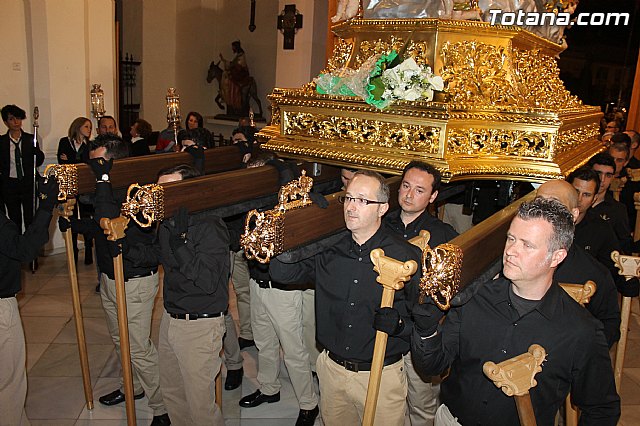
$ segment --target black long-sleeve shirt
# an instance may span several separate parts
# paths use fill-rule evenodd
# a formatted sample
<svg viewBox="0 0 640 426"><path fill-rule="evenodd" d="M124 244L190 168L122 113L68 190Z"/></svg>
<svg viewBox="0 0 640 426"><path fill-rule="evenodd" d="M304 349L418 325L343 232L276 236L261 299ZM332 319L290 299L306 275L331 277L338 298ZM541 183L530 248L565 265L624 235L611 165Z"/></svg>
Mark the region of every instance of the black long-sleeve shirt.
<svg viewBox="0 0 640 426"><path fill-rule="evenodd" d="M626 255L631 252L633 243L626 207L621 203L614 199L610 192L607 192L603 201L590 209L604 221L610 224L615 233L623 251Z"/></svg>
<svg viewBox="0 0 640 426"><path fill-rule="evenodd" d="M588 280L594 281L596 285L596 292L591 298L589 303L585 304L585 308L597 319L603 324L605 337L609 347L620 339L620 311L618 303L618 293L610 273L607 268L586 252L574 241L565 259L556 270L554 277L559 283L583 284Z"/></svg>
<svg viewBox="0 0 640 426"><path fill-rule="evenodd" d="M426 230L430 232L429 246L434 247L447 242L459 235L452 226L434 217L426 210L412 222L405 226L400 216L401 208L387 214L383 221L384 225L401 236L405 239L410 239L419 235L420 230Z"/></svg>
<svg viewBox="0 0 640 426"><path fill-rule="evenodd" d="M270 275L275 281L283 283L300 283L315 282L316 334L318 342L328 350L345 359L357 362L372 362L376 331L373 326L375 309L380 306L383 287L375 281L378 275L373 269L370 253L374 248L382 248L386 256L402 261L413 260L420 264L420 250L382 226L368 241L361 245L355 242L350 233L340 240L335 245L312 257L293 264L284 264L276 258L270 262ZM416 298L420 274L419 268L403 290L395 292L393 307L398 310L405 326L400 336L389 336L385 356L390 356L407 353L409 349L409 337L411 333L410 304Z"/></svg>
<svg viewBox="0 0 640 426"><path fill-rule="evenodd" d="M97 182L94 201L95 211L94 219L87 218L71 222L71 230L95 239L96 260L100 271L113 280L114 278L113 258L110 252L107 239L99 223L102 218L114 218L120 215L120 207L123 200L116 201L110 182ZM150 228L141 228L134 221L130 221L125 234L126 244L132 246L140 244L150 246L154 238L154 230ZM145 276L157 270L158 263L141 265L135 265L127 255L123 255L123 267L125 280L139 276Z"/></svg>
<svg viewBox="0 0 640 426"><path fill-rule="evenodd" d="M198 217L190 216L187 231L187 243L173 252L169 243L170 231L166 222L160 225L157 238L151 246L138 245L129 247L127 257L139 266L162 263L164 271L163 294L165 310L171 314L213 314L225 311L228 307L228 285L230 270L229 247L229 234L222 219L216 216L208 215Z"/></svg>
<svg viewBox="0 0 640 426"><path fill-rule="evenodd" d="M498 363L526 352L531 344L540 344L546 351L547 355L541 371L534 377L538 384L529 391L538 425L553 425L556 413L570 391L573 403L581 410L580 425L615 425L620 415L620 399L616 392L611 363L601 324L597 321L554 282L536 308L521 317L514 307L509 296L510 281L501 277L484 284L470 301L461 307L451 309L436 336L424 339L415 332L411 343L415 368L425 375L436 375L451 367L450 373L441 386L441 399L463 425L511 426L519 424L515 400L507 396L483 374L482 365L489 360Z"/></svg>
<svg viewBox="0 0 640 426"><path fill-rule="evenodd" d="M17 228L14 222L8 219L4 214L0 214L0 298L12 297L21 290L21 263L33 260L37 255L39 250L49 239L48 227L52 216L51 212L42 210L38 210L32 222L23 235Z"/></svg>

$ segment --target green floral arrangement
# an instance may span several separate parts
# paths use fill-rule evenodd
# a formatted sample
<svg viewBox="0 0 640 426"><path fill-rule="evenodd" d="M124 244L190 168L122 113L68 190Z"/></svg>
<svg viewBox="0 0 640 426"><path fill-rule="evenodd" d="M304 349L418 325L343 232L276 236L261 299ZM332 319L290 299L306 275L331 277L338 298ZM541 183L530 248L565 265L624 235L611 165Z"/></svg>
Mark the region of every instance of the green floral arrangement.
<svg viewBox="0 0 640 426"><path fill-rule="evenodd" d="M433 101L434 91L443 91L444 83L441 77L434 74L429 66L423 65L418 65L412 57L404 58L393 49L390 53L386 54L373 55L357 70L345 68L329 73L320 75L315 80L317 92L323 94L332 94L348 96L359 96L367 103L382 110L397 100L416 101Z"/></svg>

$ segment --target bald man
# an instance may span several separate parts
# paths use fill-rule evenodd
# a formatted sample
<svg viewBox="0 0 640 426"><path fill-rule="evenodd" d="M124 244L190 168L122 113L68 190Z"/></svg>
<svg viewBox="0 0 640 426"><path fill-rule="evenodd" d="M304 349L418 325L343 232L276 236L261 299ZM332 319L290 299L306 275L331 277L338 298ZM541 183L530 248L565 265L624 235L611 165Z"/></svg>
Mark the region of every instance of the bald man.
<svg viewBox="0 0 640 426"><path fill-rule="evenodd" d="M609 347L619 340L620 312L617 299L616 287L610 273L607 268L577 245L572 244L565 259L559 266L555 272L554 277L560 283L582 284L588 280L595 281L597 288L596 293L584 307L597 319L601 321L604 327L605 338ZM579 216L577 191L571 184L562 180L550 180L541 185L537 191L537 198L554 199L562 203L572 214L575 222Z"/></svg>

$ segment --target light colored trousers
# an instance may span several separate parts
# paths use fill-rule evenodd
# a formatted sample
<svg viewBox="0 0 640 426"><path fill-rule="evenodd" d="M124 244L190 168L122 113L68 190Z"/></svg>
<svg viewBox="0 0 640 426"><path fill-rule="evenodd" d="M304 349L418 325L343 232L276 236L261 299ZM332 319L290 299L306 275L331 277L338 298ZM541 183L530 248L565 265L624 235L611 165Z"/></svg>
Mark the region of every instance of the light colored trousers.
<svg viewBox="0 0 640 426"><path fill-rule="evenodd" d="M250 292L249 279L250 279L249 270L246 258L244 256L244 251L241 250L237 252L231 252L231 279L236 295L239 320L239 326L240 330L239 337L249 340L253 340L253 336L251 324Z"/></svg>
<svg viewBox="0 0 640 426"><path fill-rule="evenodd" d="M364 409L369 378L369 371L352 372L331 360L325 350L319 356L317 362L317 372L320 385L321 404L320 405L323 423L328 426L341 426L362 424ZM380 426L402 426L404 423L406 403L407 385L406 375L404 371L404 363L402 359L397 362L383 368L374 424Z"/></svg>
<svg viewBox="0 0 640 426"><path fill-rule="evenodd" d="M215 379L221 368L220 352L222 348L222 339L225 332L225 316L193 320L173 319L164 311L160 328L159 346L162 390L173 426L201 426L210 425L223 426L224 422L221 410L215 403Z"/></svg>
<svg viewBox="0 0 640 426"><path fill-rule="evenodd" d="M30 424L24 409L27 391L25 339L17 302L15 296L10 298L0 299L0 426L22 426Z"/></svg>
<svg viewBox="0 0 640 426"><path fill-rule="evenodd" d="M158 289L158 273L146 277L129 279L125 284L128 323L134 393L138 395L144 391L149 399L149 407L153 410L154 416L165 414L167 411L164 405L162 392L160 388L160 378L158 362L158 353L155 346L150 337L153 305ZM116 287L115 282L102 273L100 277L100 288L102 303L106 316L107 325L120 361L120 338L118 324L118 314L116 298ZM121 392L123 389L123 381L121 377Z"/></svg>
<svg viewBox="0 0 640 426"><path fill-rule="evenodd" d="M303 339L302 312L302 291L298 290L287 291L271 288L264 289L259 287L255 281L251 278L250 283L252 327L256 346L258 350L258 372L257 379L260 384L260 390L263 394L272 395L280 391L281 384L278 378L280 371L280 344L284 353L284 360L293 388L301 409L308 410L314 409L318 403L318 397L315 393L308 354Z"/></svg>
<svg viewBox="0 0 640 426"><path fill-rule="evenodd" d="M309 357L312 372L316 372L316 362L320 353L318 344L316 340L315 313L315 290L311 289L302 291L302 299L303 297L302 308L303 334L304 341Z"/></svg>
<svg viewBox="0 0 640 426"><path fill-rule="evenodd" d="M408 415L411 426L433 426L435 414L439 404L440 385L431 383L422 379L415 369L410 352L404 358L408 384L407 403Z"/></svg>
<svg viewBox="0 0 640 426"><path fill-rule="evenodd" d="M223 338L223 345L225 360L225 365L228 370L237 370L243 367L243 359L239 345L237 334L233 318L232 318L231 314L225 314L225 324L226 332Z"/></svg>

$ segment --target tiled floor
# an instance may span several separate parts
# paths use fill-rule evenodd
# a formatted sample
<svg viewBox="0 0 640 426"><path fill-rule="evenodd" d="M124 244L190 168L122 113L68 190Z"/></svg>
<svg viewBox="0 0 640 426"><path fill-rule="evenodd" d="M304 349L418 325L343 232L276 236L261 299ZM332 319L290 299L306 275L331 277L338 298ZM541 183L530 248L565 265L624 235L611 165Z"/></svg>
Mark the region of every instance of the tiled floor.
<svg viewBox="0 0 640 426"><path fill-rule="evenodd" d="M86 410L72 313L71 300L66 263L62 254L41 259L38 273L23 272L23 291L18 297L26 335L27 353L28 392L26 410L32 425L99 425L103 426L126 425L125 406L106 407L97 402L98 397L118 387L119 365L113 345L108 334L99 296L94 291L96 280L95 266L78 265L78 273L95 406L92 411ZM223 411L227 425L266 426L293 425L299 411L284 365L282 369L282 398L279 403L267 404L251 409L241 409L237 403L241 396L253 392L257 387L256 348L243 351L245 378L240 389L223 392ZM622 417L619 425L640 425L640 308L635 298L632 315L622 387ZM152 415L145 398L136 402L138 425L149 424ZM160 294L154 312L152 338L157 343L159 322L162 306ZM237 318L232 290L231 312Z"/></svg>

